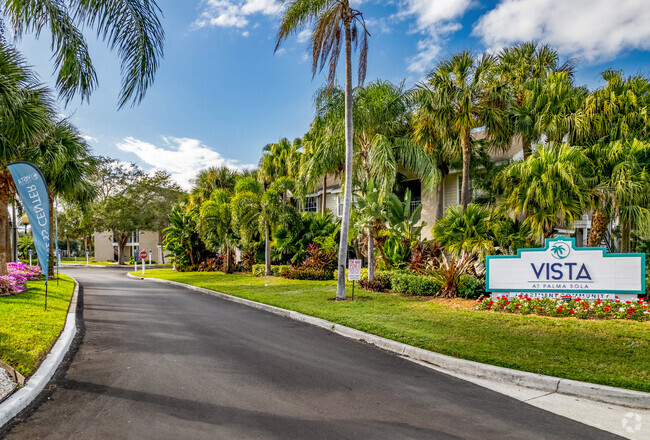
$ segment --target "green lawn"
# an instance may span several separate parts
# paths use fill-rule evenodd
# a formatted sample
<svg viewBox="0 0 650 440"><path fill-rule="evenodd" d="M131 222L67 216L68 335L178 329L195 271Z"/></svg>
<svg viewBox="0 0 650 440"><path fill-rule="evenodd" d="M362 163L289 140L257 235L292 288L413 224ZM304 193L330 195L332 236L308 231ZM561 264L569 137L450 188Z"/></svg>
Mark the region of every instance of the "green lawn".
<svg viewBox="0 0 650 440"><path fill-rule="evenodd" d="M48 287L48 310L44 312L44 298L45 288L44 281L28 281L28 291L17 295L0 297L0 360L14 367L22 374L27 377L33 373L41 362L46 356L64 326L69 304L74 290L74 281L61 273L58 287L55 280L50 280Z"/></svg>
<svg viewBox="0 0 650 440"><path fill-rule="evenodd" d="M227 275L219 273L176 273L169 269L151 269L144 276L160 278L191 284L314 316L415 346L460 358L542 374L650 392L650 323L613 320L602 321L503 314L465 310L439 305L425 299L373 293L357 290L355 296L361 300L353 302L335 302L335 282L302 281L277 278L257 278L245 275Z"/></svg>

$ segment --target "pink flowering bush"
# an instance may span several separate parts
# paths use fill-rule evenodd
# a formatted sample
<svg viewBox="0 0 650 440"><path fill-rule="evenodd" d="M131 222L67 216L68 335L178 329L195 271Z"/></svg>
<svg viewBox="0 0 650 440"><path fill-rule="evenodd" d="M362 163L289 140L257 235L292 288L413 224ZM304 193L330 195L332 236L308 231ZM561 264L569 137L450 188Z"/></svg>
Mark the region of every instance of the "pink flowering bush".
<svg viewBox="0 0 650 440"><path fill-rule="evenodd" d="M527 295L520 295L510 298L506 295L497 297L493 301L489 295L477 299L477 309L526 314L533 314L558 317L574 317L583 319L598 318L629 319L639 321L650 321L650 311L648 301L641 298L633 301L620 301L617 297L613 299L589 301L581 298L572 298L567 301L560 296L553 298L532 298Z"/></svg>
<svg viewBox="0 0 650 440"><path fill-rule="evenodd" d="M41 273L41 268L38 266L29 266L24 263L21 262L17 263L7 263L7 267L9 274L4 276L0 276L0 296L5 296L14 295L23 291L26 289L26 282L29 280L38 280L38 278Z"/></svg>

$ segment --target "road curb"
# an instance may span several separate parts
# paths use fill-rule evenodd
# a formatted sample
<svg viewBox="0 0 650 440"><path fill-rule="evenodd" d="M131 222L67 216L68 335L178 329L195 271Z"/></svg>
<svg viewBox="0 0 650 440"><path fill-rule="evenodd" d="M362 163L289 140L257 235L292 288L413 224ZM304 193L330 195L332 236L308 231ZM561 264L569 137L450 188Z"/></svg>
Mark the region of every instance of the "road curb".
<svg viewBox="0 0 650 440"><path fill-rule="evenodd" d="M46 358L41 364L38 369L27 381L23 387L16 391L0 404L0 427L3 426L32 403L45 387L51 379L63 360L69 349L77 331L76 324L76 312L79 288L79 284L76 279L71 277L75 284L72 298L69 307L64 328L62 332Z"/></svg>
<svg viewBox="0 0 650 440"><path fill-rule="evenodd" d="M145 278L127 273L127 277L173 285L208 294L230 301L323 328L348 338L365 342L410 360L422 362L443 370L502 383L508 383L527 388L549 393L557 393L637 409L650 409L650 393L636 391L537 374L456 358L405 344L338 324L319 318L207 289L179 282L154 278Z"/></svg>

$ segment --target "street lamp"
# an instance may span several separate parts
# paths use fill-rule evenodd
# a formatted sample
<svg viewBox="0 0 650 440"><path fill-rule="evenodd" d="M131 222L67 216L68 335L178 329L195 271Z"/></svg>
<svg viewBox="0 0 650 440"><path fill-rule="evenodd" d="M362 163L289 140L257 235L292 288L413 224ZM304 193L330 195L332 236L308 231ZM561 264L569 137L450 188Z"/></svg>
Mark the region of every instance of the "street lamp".
<svg viewBox="0 0 650 440"><path fill-rule="evenodd" d="M27 234L27 227L29 224L29 219L27 215L28 214L23 214L21 218L21 220L25 227L25 234Z"/></svg>

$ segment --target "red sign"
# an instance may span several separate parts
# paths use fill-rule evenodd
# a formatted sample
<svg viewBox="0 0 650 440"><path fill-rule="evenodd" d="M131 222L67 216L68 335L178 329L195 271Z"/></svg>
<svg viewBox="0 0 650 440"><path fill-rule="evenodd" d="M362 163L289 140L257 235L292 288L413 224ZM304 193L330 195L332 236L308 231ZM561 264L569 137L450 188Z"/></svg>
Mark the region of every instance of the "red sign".
<svg viewBox="0 0 650 440"><path fill-rule="evenodd" d="M147 252L145 251L141 251L139 255L141 259L146 259L147 255Z"/></svg>

